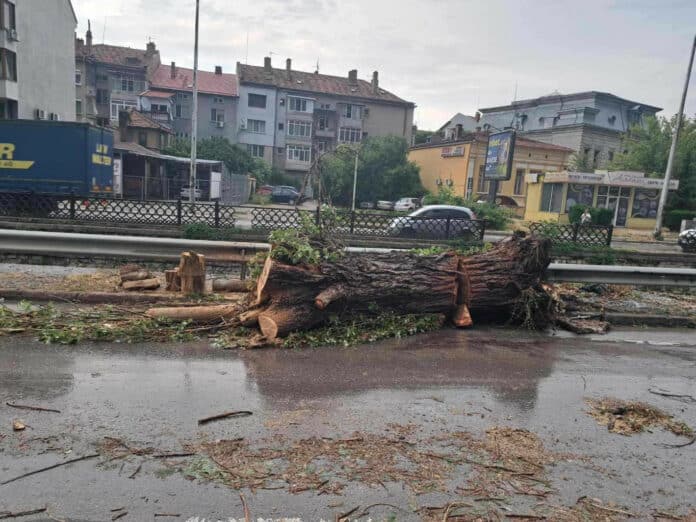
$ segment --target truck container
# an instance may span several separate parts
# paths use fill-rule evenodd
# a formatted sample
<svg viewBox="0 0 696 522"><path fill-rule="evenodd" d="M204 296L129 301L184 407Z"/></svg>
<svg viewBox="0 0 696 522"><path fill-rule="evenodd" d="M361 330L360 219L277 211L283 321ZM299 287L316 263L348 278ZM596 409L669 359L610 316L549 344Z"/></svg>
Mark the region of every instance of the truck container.
<svg viewBox="0 0 696 522"><path fill-rule="evenodd" d="M32 120L0 120L0 205L6 209L22 202L23 206L34 204L39 208L50 210L51 204L70 194L78 196L111 196L113 192L113 134L110 129L92 126L86 123Z"/></svg>

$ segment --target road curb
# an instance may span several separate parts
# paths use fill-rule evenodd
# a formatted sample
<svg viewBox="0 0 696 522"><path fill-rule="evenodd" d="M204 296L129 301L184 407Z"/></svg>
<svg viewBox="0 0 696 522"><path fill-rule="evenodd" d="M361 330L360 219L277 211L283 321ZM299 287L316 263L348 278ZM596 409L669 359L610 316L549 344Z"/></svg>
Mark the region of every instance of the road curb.
<svg viewBox="0 0 696 522"><path fill-rule="evenodd" d="M641 326L656 327L679 328L696 328L696 318L687 316L675 316L652 314L644 314L607 312L604 319L614 326Z"/></svg>

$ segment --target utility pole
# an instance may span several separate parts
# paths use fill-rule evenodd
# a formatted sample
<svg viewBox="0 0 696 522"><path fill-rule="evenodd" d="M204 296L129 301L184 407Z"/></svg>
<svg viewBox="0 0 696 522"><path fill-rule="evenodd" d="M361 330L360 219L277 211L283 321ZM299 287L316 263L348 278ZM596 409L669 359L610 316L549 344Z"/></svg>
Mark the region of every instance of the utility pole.
<svg viewBox="0 0 696 522"><path fill-rule="evenodd" d="M352 201L352 212L355 212L356 202L357 177L358 168L359 148L356 148L355 151L354 174L353 184Z"/></svg>
<svg viewBox="0 0 696 522"><path fill-rule="evenodd" d="M197 76L198 68L198 47L199 25L199 0L196 0L195 25L194 59L193 76L193 84L192 95L193 99L191 121L191 160L189 186L189 202L195 203L196 179L197 136L197 125L198 93Z"/></svg>
<svg viewBox="0 0 696 522"><path fill-rule="evenodd" d="M683 92L676 121L676 126L674 130L662 189L660 196L655 228L654 235L655 238L660 238L663 219L664 208L666 203L671 175L672 173L675 154L681 128L684 110L696 48L696 34L695 36L692 45Z"/></svg>

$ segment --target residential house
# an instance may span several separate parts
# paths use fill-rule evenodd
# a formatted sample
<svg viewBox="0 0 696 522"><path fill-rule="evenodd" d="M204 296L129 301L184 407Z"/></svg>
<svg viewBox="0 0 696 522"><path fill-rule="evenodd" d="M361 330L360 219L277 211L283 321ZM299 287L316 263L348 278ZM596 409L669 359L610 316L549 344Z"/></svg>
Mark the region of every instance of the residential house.
<svg viewBox="0 0 696 522"><path fill-rule="evenodd" d="M404 100L379 86L378 72L374 72L371 82L359 79L356 70L352 70L344 77L293 70L291 59L286 60L286 69L272 68L271 58L265 57L263 67L237 64L237 72L239 99L238 118L238 142L246 146L251 154L288 173L300 176L308 171L315 156L334 149L339 143L357 145L368 136L398 135L411 142L414 104Z"/></svg>
<svg viewBox="0 0 696 522"><path fill-rule="evenodd" d="M438 129L435 134L441 139L454 140L460 139L466 134L481 130L480 115L478 112L476 116L471 116L460 113L456 113L453 117Z"/></svg>
<svg viewBox="0 0 696 522"><path fill-rule="evenodd" d="M70 0L49 0L38 2L34 0L0 0L0 119L42 119L75 121L73 50L73 41L77 20Z"/></svg>
<svg viewBox="0 0 696 522"><path fill-rule="evenodd" d="M622 136L635 124L643 124L647 116L654 116L661 108L621 98L609 93L589 91L564 95L556 93L538 98L516 101L508 105L480 109L482 129L492 131L513 128L527 138L571 148L583 157L591 168L606 168L620 149Z"/></svg>
<svg viewBox="0 0 696 522"><path fill-rule="evenodd" d="M171 144L173 132L169 126L154 119L145 113L132 109L128 109L120 111L118 126L117 141L138 143L141 146L155 151L160 152Z"/></svg>
<svg viewBox="0 0 696 522"><path fill-rule="evenodd" d="M85 40L75 39L75 65L76 109L78 119L100 125L118 124L120 111L124 109L139 109L139 95L148 89L148 80L151 74L160 65L160 55L154 42L148 42L144 50L104 44L94 44L90 27L86 34Z"/></svg>
<svg viewBox="0 0 696 522"><path fill-rule="evenodd" d="M198 140L213 137L224 137L234 144L237 140L236 123L238 98L237 93L237 80L235 74L223 73L222 66L216 66L214 72L198 71L198 105L197 134ZM192 126L192 92L193 70L177 66L174 61L169 65L159 65L154 71L150 80L150 92L162 96L166 93L173 97L172 127L176 135L181 138L189 138ZM163 110L161 103L157 109Z"/></svg>
<svg viewBox="0 0 696 522"><path fill-rule="evenodd" d="M436 193L440 187L450 187L457 195L476 200L485 199L489 191L489 181L485 180L483 175L488 141L488 135L484 133L467 133L454 140L434 140L429 143L416 145L409 150L409 160L414 162L419 166L422 185L430 192ZM569 148L518 137L513 156L512 176L510 180L499 182L497 203L513 208L520 217L524 215L527 204L527 191L526 180L528 175L540 175L546 172L561 171L566 167L573 151Z"/></svg>

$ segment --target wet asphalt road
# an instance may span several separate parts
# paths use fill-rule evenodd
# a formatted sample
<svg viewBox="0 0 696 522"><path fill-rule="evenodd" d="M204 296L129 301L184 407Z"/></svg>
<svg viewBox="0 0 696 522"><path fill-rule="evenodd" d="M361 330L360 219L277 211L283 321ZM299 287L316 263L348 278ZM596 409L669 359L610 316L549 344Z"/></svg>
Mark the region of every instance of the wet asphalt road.
<svg viewBox="0 0 696 522"><path fill-rule="evenodd" d="M137 345L45 346L21 337L0 337L0 481L93 451L104 436L119 437L135 445L150 445L165 451L180 451L188 441L243 437L249 441L279 433L295 438L313 436L347 437L356 431L383 432L388 423L416 424L424 435L463 429L479 435L492 426L524 427L539 435L548 449L584 455L606 471L564 462L553 465L549 473L556 491L553 502L571 506L584 494L646 513L656 509L684 512L696 504L696 445L671 450L657 445L684 441L660 430L630 437L611 434L584 413L584 398L608 396L650 402L696 427L696 406L648 393L650 387L696 396L696 334L692 331L618 331L602 338L522 334L518 331L477 329L472 331L447 331L369 346L295 351L219 351L202 344L178 345ZM46 506L53 519L109 521L122 506L129 513L120 520L244 519L238 492L213 483L186 480L180 473L168 474L160 463L149 459L133 479L127 478L136 470L137 460L105 465L94 458L0 486L0 513ZM379 489L351 483L341 496L273 491L244 492L253 517L300 517L304 520L330 520L354 506L385 502L401 506L440 505L457 498L436 493L417 496L395 483ZM253 410L253 416L198 426L197 419L226 410ZM6 400L58 409L61 413L21 411L6 407ZM31 428L14 434L11 421L21 417ZM419 520L416 514L401 512L397 520ZM180 517L154 518L155 513L177 513ZM376 521L391 511L372 511ZM22 519L47 519L45 514Z"/></svg>

